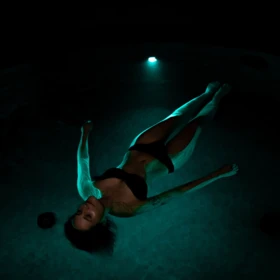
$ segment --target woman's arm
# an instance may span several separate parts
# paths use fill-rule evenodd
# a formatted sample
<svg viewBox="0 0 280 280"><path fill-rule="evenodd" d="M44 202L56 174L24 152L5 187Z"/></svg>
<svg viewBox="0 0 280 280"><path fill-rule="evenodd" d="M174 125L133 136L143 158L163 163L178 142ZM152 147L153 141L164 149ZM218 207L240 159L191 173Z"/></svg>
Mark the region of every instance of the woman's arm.
<svg viewBox="0 0 280 280"><path fill-rule="evenodd" d="M78 148L77 157L80 158L87 158L89 157L88 142L89 133L82 133L81 136Z"/></svg>
<svg viewBox="0 0 280 280"><path fill-rule="evenodd" d="M88 138L90 133L92 129L92 122L90 121L88 121L82 126L81 131L82 132L80 141L78 149L78 157L85 158L89 157L88 146Z"/></svg>
<svg viewBox="0 0 280 280"><path fill-rule="evenodd" d="M88 134L84 134L82 133L79 144L77 154L78 174L78 181L82 180L83 179L91 179L89 165L89 161L90 159L88 149Z"/></svg>
<svg viewBox="0 0 280 280"><path fill-rule="evenodd" d="M214 172L197 180L182 185L160 194L147 199L147 200L142 202L135 208L134 215L138 215L148 211L154 210L154 209L167 203L175 198L184 196L183 195L187 192L195 191L204 187L215 181L224 177L234 176L238 171L238 166L234 164L232 165L226 165Z"/></svg>
<svg viewBox="0 0 280 280"><path fill-rule="evenodd" d="M90 172L90 160L88 146L88 139L92 126L89 126L89 123L86 123L82 128L82 132L78 148L77 155L77 168L78 166L77 175L77 186L78 192L81 197L83 200L87 200L89 196L95 196L96 198L100 198L101 193L99 189L95 188L92 182Z"/></svg>
<svg viewBox="0 0 280 280"><path fill-rule="evenodd" d="M202 178L186 184L182 186L182 191L184 192L189 191L187 192L194 191L200 189L213 182L217 180L225 177L229 177L237 174L237 173L239 169L237 165L235 164L231 164L233 165L225 165L217 170L206 176Z"/></svg>

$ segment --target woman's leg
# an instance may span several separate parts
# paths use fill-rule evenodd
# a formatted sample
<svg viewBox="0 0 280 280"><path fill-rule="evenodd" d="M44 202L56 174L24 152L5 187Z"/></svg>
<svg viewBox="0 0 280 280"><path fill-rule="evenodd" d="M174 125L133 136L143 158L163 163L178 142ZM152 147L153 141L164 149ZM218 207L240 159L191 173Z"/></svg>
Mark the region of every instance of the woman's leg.
<svg viewBox="0 0 280 280"><path fill-rule="evenodd" d="M179 168L188 160L192 153L195 147L198 138L201 132L201 128L205 124L212 120L217 110L220 101L222 97L223 97L229 92L231 88L229 85L225 84L218 90L212 100L195 116L193 120L186 125L179 133L166 144L167 150L168 148L168 153L174 165L175 169Z"/></svg>
<svg viewBox="0 0 280 280"><path fill-rule="evenodd" d="M154 125L145 130L135 137L130 146L137 144L148 144L157 141L161 140L165 141L174 131L178 129L178 127L189 122L199 111L213 96L216 93L220 86L220 82L213 82L208 85L205 92L199 96L191 100L183 105L177 109L171 114L166 118Z"/></svg>

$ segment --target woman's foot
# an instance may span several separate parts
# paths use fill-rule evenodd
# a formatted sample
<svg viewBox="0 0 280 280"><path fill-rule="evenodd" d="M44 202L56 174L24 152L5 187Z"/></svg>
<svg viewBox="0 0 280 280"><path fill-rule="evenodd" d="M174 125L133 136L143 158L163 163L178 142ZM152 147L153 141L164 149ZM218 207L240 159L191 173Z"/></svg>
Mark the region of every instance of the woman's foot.
<svg viewBox="0 0 280 280"><path fill-rule="evenodd" d="M216 81L217 82L213 82L209 83L205 91L205 94L215 94L217 92L221 85L220 82Z"/></svg>
<svg viewBox="0 0 280 280"><path fill-rule="evenodd" d="M219 103L222 98L230 92L231 88L232 87L228 84L223 84L220 88L215 94L213 98L213 100L215 103Z"/></svg>

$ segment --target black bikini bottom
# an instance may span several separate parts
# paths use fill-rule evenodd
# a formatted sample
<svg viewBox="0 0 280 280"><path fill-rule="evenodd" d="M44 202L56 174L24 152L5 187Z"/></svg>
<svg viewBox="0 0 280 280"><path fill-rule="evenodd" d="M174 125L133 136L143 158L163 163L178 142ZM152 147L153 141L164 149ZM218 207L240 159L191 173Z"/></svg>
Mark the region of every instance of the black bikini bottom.
<svg viewBox="0 0 280 280"><path fill-rule="evenodd" d="M129 150L136 150L142 152L144 152L151 155L157 159L167 167L169 171L169 173L173 173L174 171L174 166L169 156L168 155L167 149L164 142L162 141L158 141L148 144L136 144L130 147Z"/></svg>

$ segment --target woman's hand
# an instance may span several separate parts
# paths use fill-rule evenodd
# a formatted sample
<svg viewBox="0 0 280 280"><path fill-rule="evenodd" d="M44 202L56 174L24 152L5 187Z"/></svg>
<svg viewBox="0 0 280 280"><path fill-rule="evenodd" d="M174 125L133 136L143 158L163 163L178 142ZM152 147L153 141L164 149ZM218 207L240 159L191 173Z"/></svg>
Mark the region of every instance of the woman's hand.
<svg viewBox="0 0 280 280"><path fill-rule="evenodd" d="M91 121L92 120L89 120L85 122L82 127L81 130L83 134L89 134L93 127L93 125Z"/></svg>
<svg viewBox="0 0 280 280"><path fill-rule="evenodd" d="M235 164L229 164L225 165L219 169L218 168L217 174L218 176L225 177L233 176L237 174L239 170L239 167Z"/></svg>

